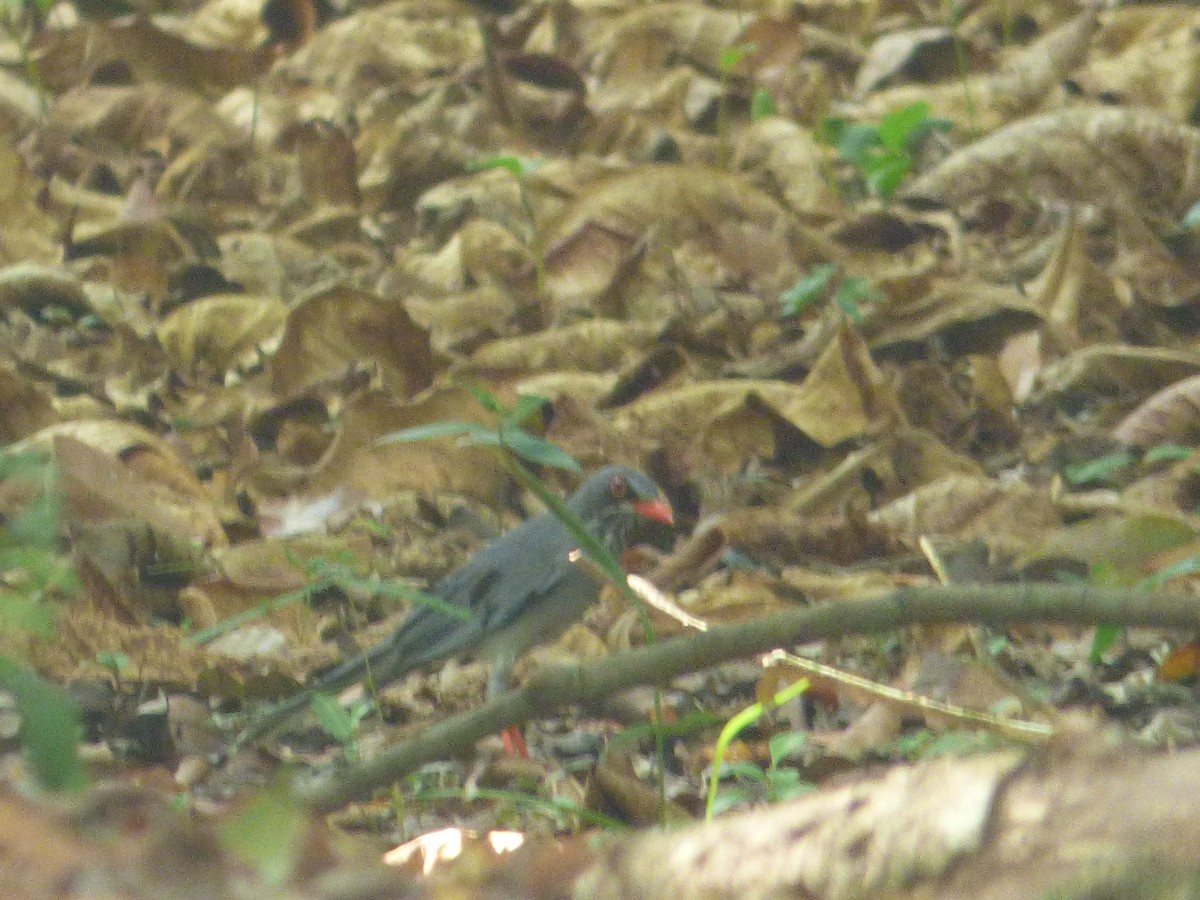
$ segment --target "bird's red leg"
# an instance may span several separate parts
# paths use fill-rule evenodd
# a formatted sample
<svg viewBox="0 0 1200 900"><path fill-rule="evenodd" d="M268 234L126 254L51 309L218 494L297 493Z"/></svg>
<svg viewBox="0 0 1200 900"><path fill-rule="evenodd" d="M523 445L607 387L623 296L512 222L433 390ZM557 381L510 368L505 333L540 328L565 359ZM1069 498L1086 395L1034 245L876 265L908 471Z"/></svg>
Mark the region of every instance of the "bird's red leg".
<svg viewBox="0 0 1200 900"><path fill-rule="evenodd" d="M520 728L516 726L511 726L503 730L501 734L502 741L505 749L508 754L524 759L529 759L530 757L521 732Z"/></svg>

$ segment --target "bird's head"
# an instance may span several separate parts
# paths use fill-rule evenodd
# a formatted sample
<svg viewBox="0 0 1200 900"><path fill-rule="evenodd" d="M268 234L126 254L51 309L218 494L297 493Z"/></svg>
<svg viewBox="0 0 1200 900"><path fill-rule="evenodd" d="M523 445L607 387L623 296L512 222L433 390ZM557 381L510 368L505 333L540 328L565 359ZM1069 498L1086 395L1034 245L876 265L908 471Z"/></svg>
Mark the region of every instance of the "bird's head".
<svg viewBox="0 0 1200 900"><path fill-rule="evenodd" d="M618 552L628 547L630 538L641 530L637 527L647 522L669 527L674 524L673 512L659 487L652 479L637 470L624 466L610 466L600 470L587 479L567 503L612 549Z"/></svg>

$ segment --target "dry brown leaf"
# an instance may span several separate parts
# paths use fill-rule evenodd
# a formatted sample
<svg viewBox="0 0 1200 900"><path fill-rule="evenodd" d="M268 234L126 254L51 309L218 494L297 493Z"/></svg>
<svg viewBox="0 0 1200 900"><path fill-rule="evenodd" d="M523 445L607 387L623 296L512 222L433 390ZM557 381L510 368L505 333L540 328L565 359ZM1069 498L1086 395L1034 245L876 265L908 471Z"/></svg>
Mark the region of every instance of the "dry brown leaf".
<svg viewBox="0 0 1200 900"><path fill-rule="evenodd" d="M1030 198L1052 198L1141 211L1143 215L1162 216L1166 210L1174 222L1200 197L1196 160L1200 157L1200 132L1152 109L1097 107L1072 107L1014 122L963 148L900 190L905 198L959 206L989 196L1014 192Z"/></svg>
<svg viewBox="0 0 1200 900"><path fill-rule="evenodd" d="M272 388L280 397L295 395L317 382L356 366L377 366L382 375L382 385L400 398L409 397L430 385L435 367L427 332L415 325L399 301L340 286L319 291L307 297L288 310L283 334L272 361Z"/></svg>
<svg viewBox="0 0 1200 900"><path fill-rule="evenodd" d="M599 319L544 330L534 334L491 341L474 352L470 358L471 365L482 369L498 369L512 371L548 371L579 370L589 372L603 372L619 368L633 355L649 348L659 339L664 324L653 322L631 322Z"/></svg>
<svg viewBox="0 0 1200 900"><path fill-rule="evenodd" d="M931 114L980 131L988 132L1043 107L1065 79L1083 60L1097 26L1097 11L1094 7L1083 11L1028 46L1015 48L994 73L948 79L936 85L904 85L872 94L860 103L845 104L845 109L860 118L875 120L918 102L929 103ZM906 194L916 190L914 185Z"/></svg>
<svg viewBox="0 0 1200 900"><path fill-rule="evenodd" d="M52 263L60 256L54 247L55 240L53 220L43 210L37 201L40 186L18 154L8 137L0 140L0 201L5 211L3 224L0 228L0 264L23 262Z"/></svg>
<svg viewBox="0 0 1200 900"><path fill-rule="evenodd" d="M1200 369L1200 360L1193 353L1168 349L1099 344L1086 347L1042 369L1031 402L1042 404L1055 402L1056 398L1078 392L1120 396L1130 402L1179 380L1195 375Z"/></svg>
<svg viewBox="0 0 1200 900"><path fill-rule="evenodd" d="M1041 541L1046 533L1060 524L1060 515L1048 494L1020 485L1003 485L985 478L955 475L922 486L871 514L869 518L907 535L914 544L918 538L928 535L941 535L961 537L975 536L985 540L1000 540L1034 543Z"/></svg>
<svg viewBox="0 0 1200 900"><path fill-rule="evenodd" d="M1169 385L1146 399L1120 422L1113 431L1113 438L1129 446L1148 447L1163 443L1194 444L1200 437L1200 422L1196 413L1200 405L1200 374Z"/></svg>
<svg viewBox="0 0 1200 900"><path fill-rule="evenodd" d="M511 480L492 449L458 447L454 438L374 446L374 442L390 432L443 421L470 422L491 426L495 423L469 392L460 388L434 388L406 403L387 391L368 391L351 399L343 411L338 435L327 461L314 473L312 487L321 491L351 484L373 498L385 497L399 490L415 490L431 495L446 492L463 494L496 503Z"/></svg>
<svg viewBox="0 0 1200 900"><path fill-rule="evenodd" d="M1159 108L1180 122L1189 122L1198 99L1197 89L1200 84L1200 56L1193 36L1200 20L1194 9L1179 4L1151 7L1126 7L1109 10L1101 17L1101 28L1094 40L1094 52L1072 79L1087 97L1100 101L1129 106Z"/></svg>
<svg viewBox="0 0 1200 900"><path fill-rule="evenodd" d="M158 339L174 366L185 371L203 371L221 375L233 368L252 364L269 351L274 351L287 320L288 310L277 297L236 294L208 296L182 306L166 317L159 327Z"/></svg>
<svg viewBox="0 0 1200 900"><path fill-rule="evenodd" d="M799 386L764 380L739 380L691 383L675 389L653 392L623 407L616 418L617 426L688 445L698 440L698 446L714 453L713 464L729 463L737 453L749 449L768 454L778 450L773 429L767 429L772 415L823 447L831 447L848 439L887 431L903 420L899 404L872 362L860 337L847 329L835 336L803 383ZM730 425L709 439L708 432L724 418ZM747 418L767 417L752 429L746 430Z"/></svg>
<svg viewBox="0 0 1200 900"><path fill-rule="evenodd" d="M228 541L203 486L168 444L134 426L113 422L64 423L38 433L28 442L35 446L51 446L62 472L67 518L73 524L111 520L138 520L150 523L155 530L172 535L174 539L210 547L224 546Z"/></svg>

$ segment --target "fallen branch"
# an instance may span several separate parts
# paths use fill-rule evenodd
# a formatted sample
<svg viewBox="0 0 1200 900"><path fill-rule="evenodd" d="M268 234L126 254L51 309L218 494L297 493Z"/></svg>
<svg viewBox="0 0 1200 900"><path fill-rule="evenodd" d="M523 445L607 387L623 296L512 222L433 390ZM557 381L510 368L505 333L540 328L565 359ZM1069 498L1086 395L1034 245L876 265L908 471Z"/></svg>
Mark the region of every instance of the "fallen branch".
<svg viewBox="0 0 1200 900"><path fill-rule="evenodd" d="M521 690L507 692L474 711L445 720L363 764L296 788L300 799L318 809L334 809L383 787L426 763L455 755L484 737L536 717L547 716L568 705L592 703L638 685L663 684L677 676L785 646L849 635L879 633L921 624L972 622L997 626L1034 622L1082 625L1144 626L1200 630L1200 597L1096 588L1085 585L1039 585L909 588L868 600L840 603L831 602L733 626L725 626L610 657L598 663L548 668L537 673Z"/></svg>

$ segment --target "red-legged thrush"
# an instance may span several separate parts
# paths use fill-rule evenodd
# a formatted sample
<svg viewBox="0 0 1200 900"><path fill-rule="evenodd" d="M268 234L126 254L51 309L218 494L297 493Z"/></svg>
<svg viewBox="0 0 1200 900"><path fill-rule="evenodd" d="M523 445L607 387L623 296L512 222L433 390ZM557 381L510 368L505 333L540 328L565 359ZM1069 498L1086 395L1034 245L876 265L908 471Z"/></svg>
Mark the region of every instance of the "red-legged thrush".
<svg viewBox="0 0 1200 900"><path fill-rule="evenodd" d="M322 677L316 685L277 705L251 724L241 740L264 734L304 707L315 691L338 691L370 675L376 686L386 685L428 664L470 651L477 651L491 663L488 697L506 689L511 666L534 645L554 639L579 618L597 598L601 582L568 558L579 544L552 513L543 513L491 542L464 565L432 586L428 592L467 611L470 617L461 619L426 605L419 606L390 638ZM609 466L593 474L569 499L566 504L617 557L630 547L644 520L672 526L672 510L653 479L626 466Z"/></svg>

